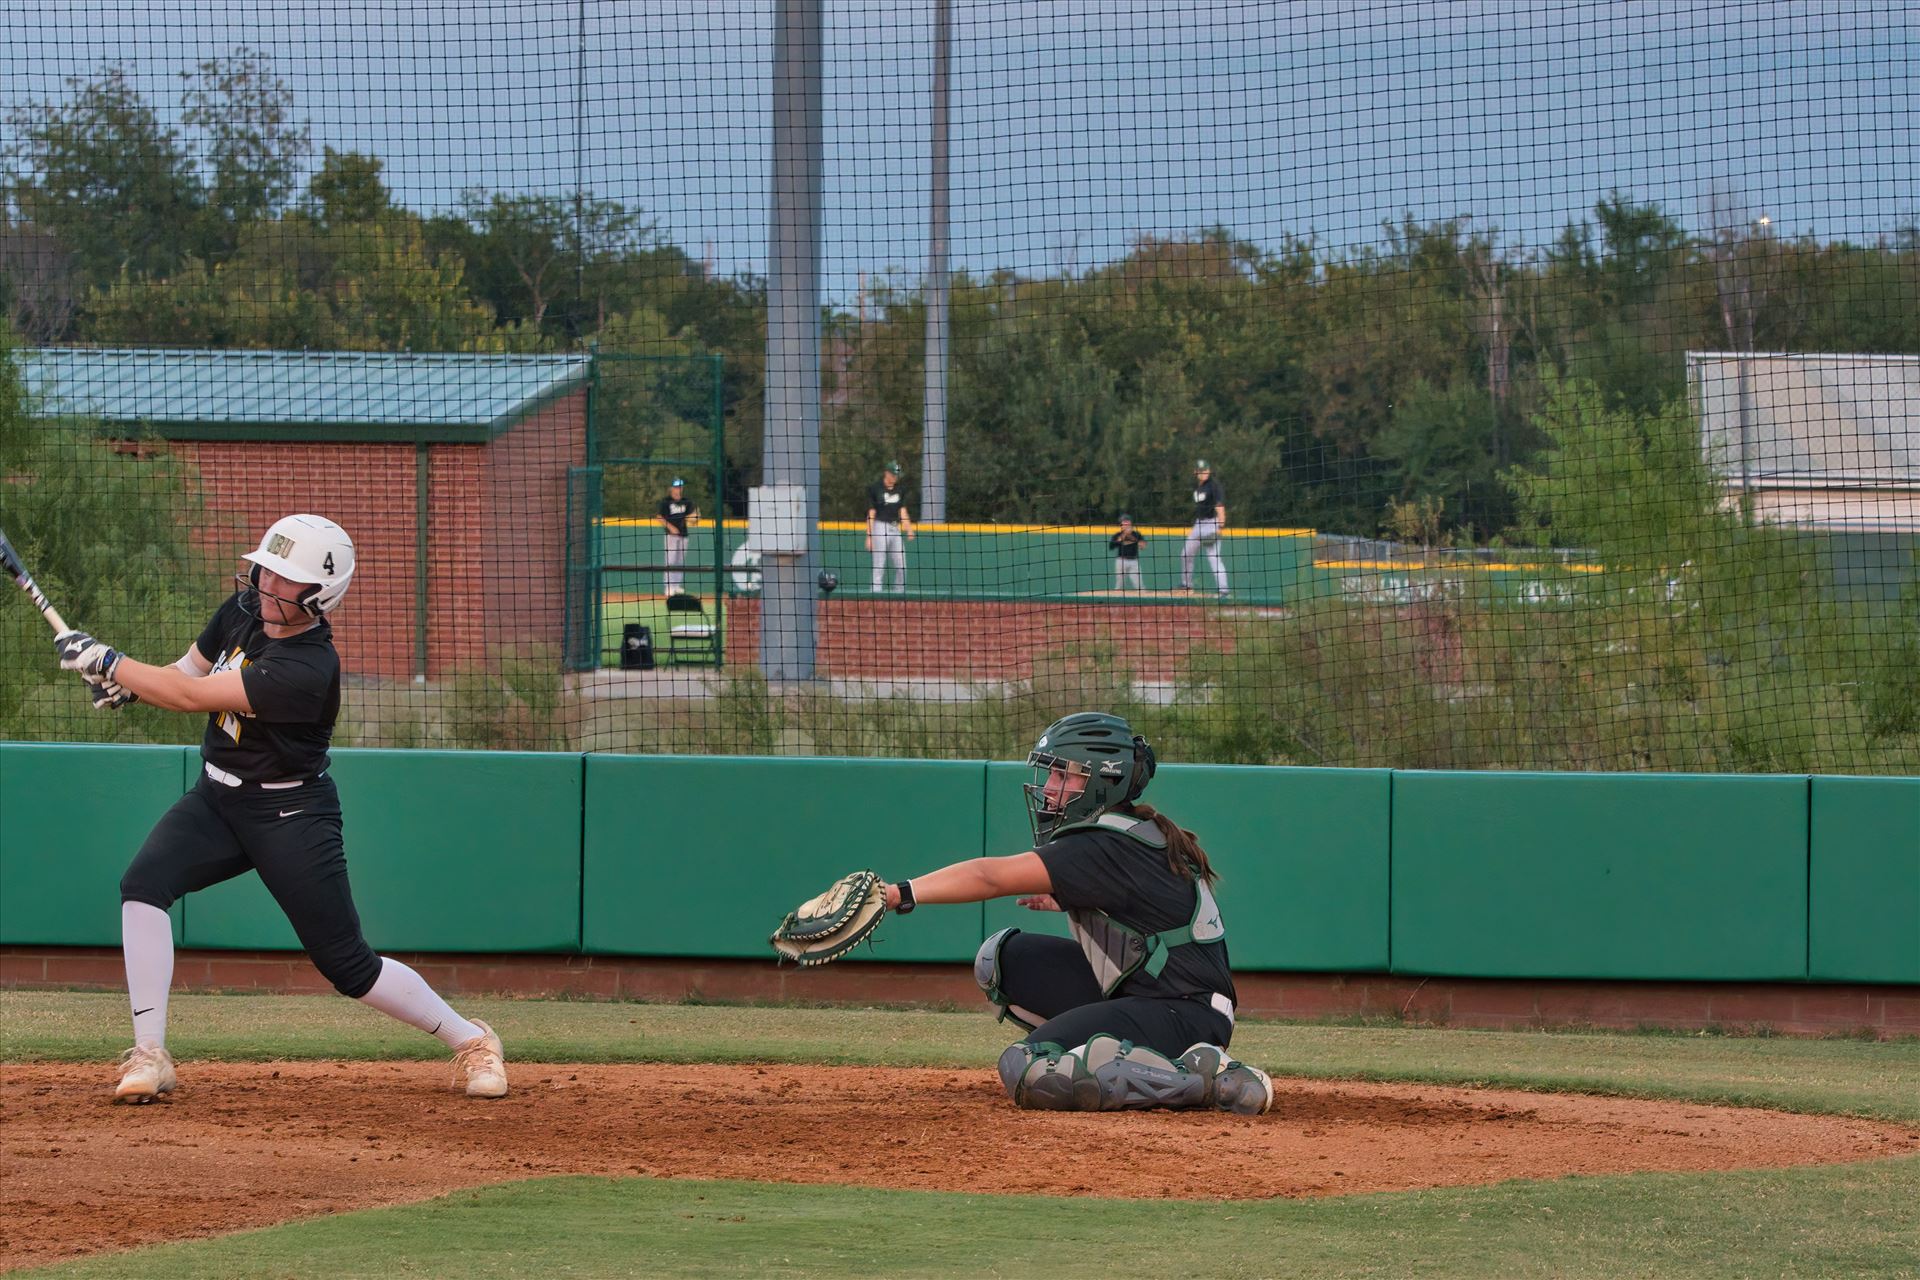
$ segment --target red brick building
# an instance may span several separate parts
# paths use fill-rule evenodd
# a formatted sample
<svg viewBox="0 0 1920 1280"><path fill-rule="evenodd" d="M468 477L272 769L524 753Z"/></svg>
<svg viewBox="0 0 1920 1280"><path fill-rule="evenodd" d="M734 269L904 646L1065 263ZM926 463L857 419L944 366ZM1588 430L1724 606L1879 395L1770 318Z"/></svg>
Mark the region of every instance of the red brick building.
<svg viewBox="0 0 1920 1280"><path fill-rule="evenodd" d="M338 646L347 672L362 676L439 679L453 667L483 663L507 648L550 647L557 663L566 636L567 472L586 461L591 357L238 351L42 349L23 353L22 371L42 416L89 417L114 436L164 440L200 477L205 512L198 533L204 548L221 560L251 548L271 521L298 510L325 515L344 526L357 544L356 581L338 612Z"/></svg>

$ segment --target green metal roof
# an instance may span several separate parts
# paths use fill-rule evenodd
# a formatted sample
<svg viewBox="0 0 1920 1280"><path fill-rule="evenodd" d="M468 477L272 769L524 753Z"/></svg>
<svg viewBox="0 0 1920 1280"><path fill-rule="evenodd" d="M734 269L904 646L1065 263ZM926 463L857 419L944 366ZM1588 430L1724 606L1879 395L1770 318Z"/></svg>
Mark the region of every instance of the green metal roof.
<svg viewBox="0 0 1920 1280"><path fill-rule="evenodd" d="M22 376L41 416L90 417L107 425L130 424L169 438L483 441L506 430L552 398L586 385L592 357L584 355L548 356L255 351L231 350L38 348L18 352Z"/></svg>

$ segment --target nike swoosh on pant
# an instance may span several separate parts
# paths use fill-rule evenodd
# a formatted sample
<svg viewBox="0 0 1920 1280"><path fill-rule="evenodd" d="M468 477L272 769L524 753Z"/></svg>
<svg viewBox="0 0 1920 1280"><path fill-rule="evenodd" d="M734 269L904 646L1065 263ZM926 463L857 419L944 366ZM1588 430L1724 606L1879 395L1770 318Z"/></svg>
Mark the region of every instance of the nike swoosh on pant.
<svg viewBox="0 0 1920 1280"><path fill-rule="evenodd" d="M290 811L280 811L278 816L284 818L296 815L304 812L303 808Z"/></svg>

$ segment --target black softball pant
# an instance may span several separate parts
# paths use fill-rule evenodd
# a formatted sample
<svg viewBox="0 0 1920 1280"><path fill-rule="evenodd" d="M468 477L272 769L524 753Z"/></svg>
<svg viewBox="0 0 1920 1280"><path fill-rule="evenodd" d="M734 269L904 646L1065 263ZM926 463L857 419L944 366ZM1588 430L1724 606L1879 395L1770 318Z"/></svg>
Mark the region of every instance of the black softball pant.
<svg viewBox="0 0 1920 1280"><path fill-rule="evenodd" d="M351 894L343 845L341 808L333 779L324 776L296 788L265 790L251 787L228 788L205 777L162 816L121 879L121 901L145 903L165 911L182 896L255 870L286 916L316 968L343 994L356 999L370 991L381 969L381 960L365 940Z"/></svg>
<svg viewBox="0 0 1920 1280"><path fill-rule="evenodd" d="M1232 1036L1233 1022L1206 1002L1192 998L1102 997L1098 981L1078 944L1068 939L1022 931L1009 937L1001 950L1001 990L1010 1002L1046 1020L1025 1038L1030 1043L1052 1042L1068 1049L1084 1044L1095 1034L1105 1033L1175 1058L1197 1042L1227 1047Z"/></svg>

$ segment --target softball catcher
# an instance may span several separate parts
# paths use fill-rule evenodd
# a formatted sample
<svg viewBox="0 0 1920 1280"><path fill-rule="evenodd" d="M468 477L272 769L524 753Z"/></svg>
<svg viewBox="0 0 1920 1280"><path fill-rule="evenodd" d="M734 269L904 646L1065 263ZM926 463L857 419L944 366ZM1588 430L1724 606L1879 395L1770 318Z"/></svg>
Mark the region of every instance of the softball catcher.
<svg viewBox="0 0 1920 1280"><path fill-rule="evenodd" d="M316 967L342 993L435 1036L455 1051L455 1076L470 1097L502 1097L508 1090L501 1040L486 1023L461 1017L410 967L375 953L364 939L348 882L339 799L327 751L341 701L340 666L327 616L345 597L356 565L353 543L341 526L316 515L291 515L275 523L246 559L252 566L191 647L171 667L143 664L75 629L54 640L62 667L82 674L97 708L116 709L139 699L166 710L208 713L201 778L158 822L121 879L123 946L136 1043L122 1056L114 1101L146 1103L178 1087L174 1064L164 1044L174 953L169 906L186 894L255 870L284 912Z"/></svg>
<svg viewBox="0 0 1920 1280"><path fill-rule="evenodd" d="M1192 834L1138 800L1156 770L1154 752L1123 718L1087 711L1058 720L1040 737L1027 761L1034 774L1025 789L1036 847L1013 856L967 860L890 885L871 872L853 873L787 917L771 940L784 957L817 964L844 954L868 935L889 910L905 914L921 903L966 903L1013 895L1028 909L1066 912L1071 940L1004 928L981 944L974 975L991 1003L1030 1032L1000 1056L999 1075L1014 1103L1023 1108L1096 1111L1156 1108L1212 1108L1250 1116L1267 1112L1274 1098L1268 1074L1228 1057L1236 997L1210 861Z"/></svg>

